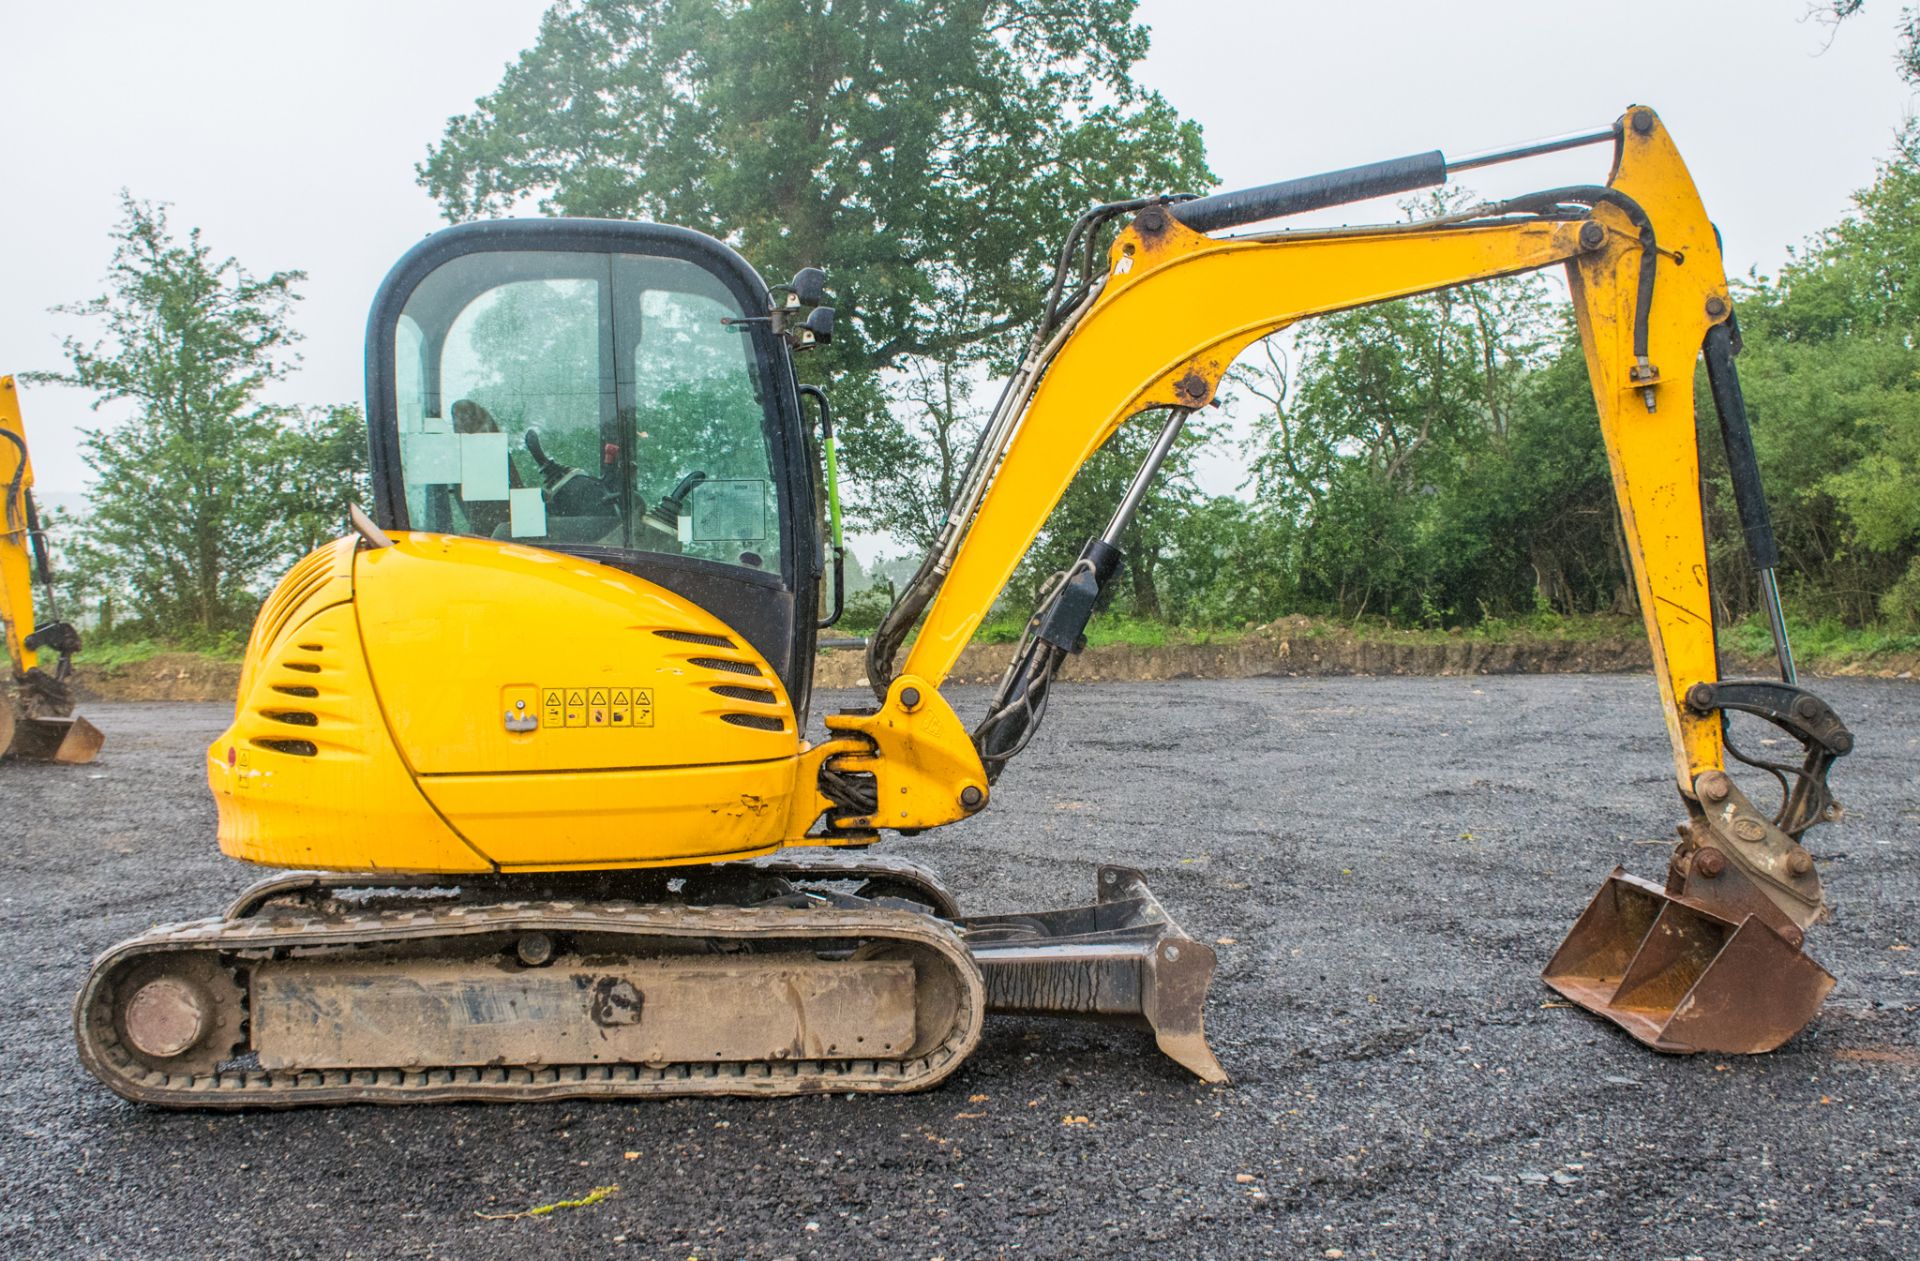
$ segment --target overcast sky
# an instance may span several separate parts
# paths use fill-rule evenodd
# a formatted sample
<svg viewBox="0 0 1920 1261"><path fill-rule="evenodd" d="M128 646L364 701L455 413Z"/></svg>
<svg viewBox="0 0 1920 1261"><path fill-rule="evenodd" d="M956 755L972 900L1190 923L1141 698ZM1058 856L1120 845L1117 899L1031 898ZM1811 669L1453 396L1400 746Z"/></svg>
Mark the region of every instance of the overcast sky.
<svg viewBox="0 0 1920 1261"><path fill-rule="evenodd" d="M359 400L364 317L376 284L400 253L441 221L412 171L449 116L469 107L535 33L543 5L535 0L331 0L323 5L193 2L30 4L0 6L0 161L0 372L61 367L60 339L85 327L47 308L101 293L119 190L171 203L175 227L201 226L210 245L260 273L296 267L310 274L296 315L305 360L277 396L300 404ZM1138 77L1203 125L1213 166L1226 185L1244 185L1436 147L1455 154L1611 122L1629 102L1654 105L1673 130L1725 239L1730 269L1776 269L1789 247L1846 212L1849 192L1868 183L1913 101L1892 68L1896 0L1876 0L1837 33L1805 17L1808 0L1630 1L1608 5L1246 0L1144 0L1154 46ZM75 431L97 420L78 391L39 386L24 394L38 478L45 492L78 492L86 485ZM1605 150L1588 150L1474 176L1477 191L1497 194L1605 178ZM1234 461L1226 456L1209 468L1209 490L1232 490Z"/></svg>

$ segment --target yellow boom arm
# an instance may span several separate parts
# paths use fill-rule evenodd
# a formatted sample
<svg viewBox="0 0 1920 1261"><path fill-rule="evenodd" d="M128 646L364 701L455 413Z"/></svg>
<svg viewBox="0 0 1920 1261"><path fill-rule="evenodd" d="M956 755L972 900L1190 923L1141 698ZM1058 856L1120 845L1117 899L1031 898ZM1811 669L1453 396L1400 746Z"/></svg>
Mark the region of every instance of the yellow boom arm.
<svg viewBox="0 0 1920 1261"><path fill-rule="evenodd" d="M1692 371L1708 327L1731 318L1727 286L1714 231L1670 135L1648 109L1623 117L1610 189L1643 210L1657 245L1649 309L1641 316L1643 237L1628 208L1602 200L1587 219L1451 222L1328 232L1291 232L1223 239L1197 233L1157 207L1142 212L1113 243L1105 284L1052 355L960 541L901 672L923 694L944 680L1080 467L1128 418L1158 408L1194 408L1211 400L1225 372L1245 347L1302 319L1442 288L1566 264L1653 654L1681 790L1723 761L1719 716L1689 713L1679 700L1689 686L1718 678L1698 480ZM1646 360L1636 353L1636 329L1644 331Z"/></svg>
<svg viewBox="0 0 1920 1261"><path fill-rule="evenodd" d="M982 459L969 474L947 530L870 647L869 671L880 684L912 618L924 612L919 635L876 714L830 716L829 728L868 737L864 746L836 740L820 750L825 770L871 773L877 810L839 790L838 834L936 826L984 806L986 786L1038 724L1051 681L1119 561L1118 536L1188 412L1211 401L1232 361L1251 344L1308 317L1560 264L1567 274L1689 824L1672 857L1664 889L1616 870L1547 968L1553 988L1661 1049L1767 1050L1793 1034L1817 1009L1833 979L1799 951L1804 929L1825 914L1819 878L1800 833L1841 813L1825 785L1828 766L1852 747L1852 736L1825 702L1797 687L1772 574L1776 556L1733 364L1732 309L1716 235L1680 156L1652 110L1631 108L1611 130L1457 164L1463 167L1610 138L1617 158L1607 187L1559 189L1418 224L1218 238L1196 231L1443 181L1450 164L1438 152L1186 203L1147 201L1098 208L1089 215L1139 211L1110 247L1106 279L1065 304L989 423ZM1042 605L989 713L969 738L937 690L1082 464L1130 418L1158 408L1172 415L1104 536L1092 541ZM1704 351L1741 517L1779 647L1782 681L1719 679L1699 476L1693 366ZM1807 759L1772 817L1755 808L1724 772L1726 712L1756 713L1800 739Z"/></svg>

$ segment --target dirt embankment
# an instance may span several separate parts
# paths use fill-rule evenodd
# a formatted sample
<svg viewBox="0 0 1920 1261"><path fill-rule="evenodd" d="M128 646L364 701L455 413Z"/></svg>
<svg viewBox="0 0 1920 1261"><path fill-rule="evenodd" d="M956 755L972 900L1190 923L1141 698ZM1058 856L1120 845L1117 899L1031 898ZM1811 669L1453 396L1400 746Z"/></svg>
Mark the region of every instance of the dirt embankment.
<svg viewBox="0 0 1920 1261"><path fill-rule="evenodd" d="M1077 681L1137 681L1295 676L1410 675L1420 676L1646 672L1652 670L1649 644L1639 636L1567 639L1523 638L1501 642L1460 636L1441 642L1412 642L1345 632L1305 618L1286 618L1230 642L1152 646L1112 645L1090 648L1067 660L1061 677ZM1802 668L1817 674L1912 678L1920 673L1920 654L1893 654L1863 662L1802 660ZM952 676L955 683L996 684L1010 663L1015 649L1010 645L973 645L963 652ZM862 685L867 672L863 653L852 651L823 652L816 671L816 687L844 687ZM1725 650L1721 663L1726 674L1768 676L1776 670L1772 659Z"/></svg>
<svg viewBox="0 0 1920 1261"><path fill-rule="evenodd" d="M1650 670L1650 655L1645 642L1605 641L1506 643L1463 641L1435 644L1398 643L1358 639L1270 637L1256 635L1234 642L1154 646L1112 645L1090 648L1066 661L1061 678L1076 681L1141 681L1183 679L1227 679L1283 675L1447 675L1537 673L1620 673ZM974 645L963 652L952 677L958 683L997 683L1016 651L1012 645ZM848 651L823 652L816 670L816 687L857 686L866 674L864 654Z"/></svg>
<svg viewBox="0 0 1920 1261"><path fill-rule="evenodd" d="M83 659L76 662L75 678L82 701L167 701L172 702L232 700L237 693L241 662L185 652L160 654L144 660L98 668L86 664Z"/></svg>

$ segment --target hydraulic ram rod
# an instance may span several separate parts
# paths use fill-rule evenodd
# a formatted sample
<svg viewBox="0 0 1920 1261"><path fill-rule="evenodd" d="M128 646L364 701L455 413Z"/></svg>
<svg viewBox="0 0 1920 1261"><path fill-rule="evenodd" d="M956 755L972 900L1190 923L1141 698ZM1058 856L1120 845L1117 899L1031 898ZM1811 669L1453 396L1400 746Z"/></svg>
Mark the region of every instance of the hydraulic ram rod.
<svg viewBox="0 0 1920 1261"><path fill-rule="evenodd" d="M1475 169L1614 140L1616 132L1610 127L1474 154L1450 163L1439 150L1173 203L1168 208L1175 218L1193 231L1208 232L1442 184L1455 172Z"/></svg>
<svg viewBox="0 0 1920 1261"><path fill-rule="evenodd" d="M1447 164L1439 149L1424 153L1175 203L1168 207L1173 216L1193 231L1207 232L1441 184L1447 179Z"/></svg>

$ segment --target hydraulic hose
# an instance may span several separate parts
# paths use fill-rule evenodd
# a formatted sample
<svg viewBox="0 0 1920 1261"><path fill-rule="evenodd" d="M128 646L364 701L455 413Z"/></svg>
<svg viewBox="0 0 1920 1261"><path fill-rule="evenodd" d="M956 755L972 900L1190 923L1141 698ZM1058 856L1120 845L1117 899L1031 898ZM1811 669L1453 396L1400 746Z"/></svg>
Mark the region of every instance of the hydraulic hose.
<svg viewBox="0 0 1920 1261"><path fill-rule="evenodd" d="M1751 561L1757 573L1783 680L1790 685L1796 683L1796 671L1786 629L1776 574L1779 552L1763 490L1757 456L1735 364L1732 317L1708 329L1703 348L1711 392L1722 435L1736 506Z"/></svg>

